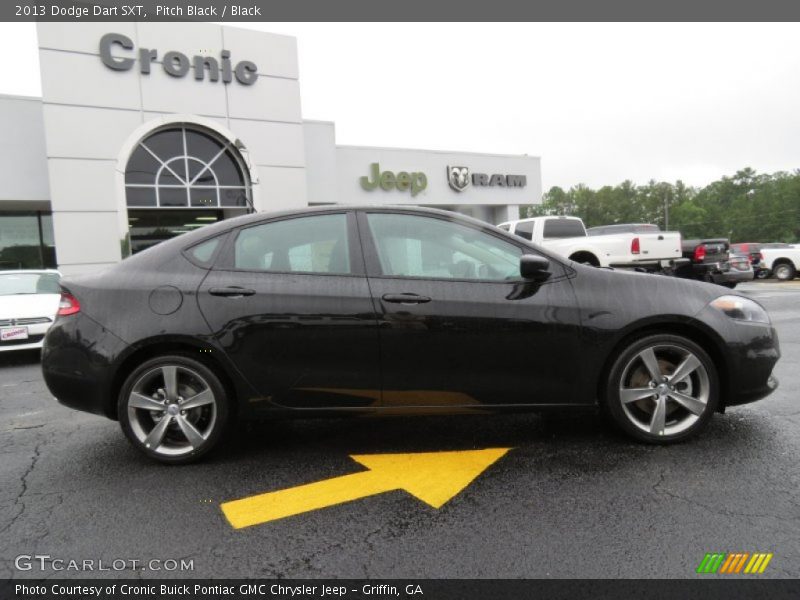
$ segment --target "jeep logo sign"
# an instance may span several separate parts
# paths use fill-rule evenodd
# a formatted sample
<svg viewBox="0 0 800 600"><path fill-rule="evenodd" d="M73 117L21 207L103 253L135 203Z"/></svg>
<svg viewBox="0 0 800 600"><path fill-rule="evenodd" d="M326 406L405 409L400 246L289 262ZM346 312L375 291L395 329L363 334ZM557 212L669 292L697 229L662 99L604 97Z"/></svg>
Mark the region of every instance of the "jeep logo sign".
<svg viewBox="0 0 800 600"><path fill-rule="evenodd" d="M521 188L525 187L527 183L527 179L525 175L512 175L475 173L470 176L468 167L458 166L453 167L447 166L447 176L450 187L457 192L462 192L468 187L471 182L473 186L484 187L498 187Z"/></svg>
<svg viewBox="0 0 800 600"><path fill-rule="evenodd" d="M194 80L203 81L207 71L210 82L217 82L221 79L224 84L230 83L234 78L243 85L253 85L258 78L257 67L253 62L244 60L232 65L229 50L222 50L219 60L211 56L197 55L191 58L180 52L174 51L165 52L161 60L163 70L169 75L177 78L184 77L189 71L190 67L194 66ZM158 51L154 49L142 48L135 54L133 41L125 35L116 33L109 33L102 36L99 45L100 60L109 68L118 71L127 71L132 69L137 59L127 55L132 54L138 55L139 71L143 74L150 74L152 63L159 59ZM111 52L118 49L125 50L118 55Z"/></svg>
<svg viewBox="0 0 800 600"><path fill-rule="evenodd" d="M372 163L370 166L370 175L360 177L360 186L367 191L371 191L375 189L379 186L386 191L396 189L399 191L406 191L410 190L412 198L427 188L427 176L422 172L411 172L401 171L397 173L390 171L380 171L379 163Z"/></svg>

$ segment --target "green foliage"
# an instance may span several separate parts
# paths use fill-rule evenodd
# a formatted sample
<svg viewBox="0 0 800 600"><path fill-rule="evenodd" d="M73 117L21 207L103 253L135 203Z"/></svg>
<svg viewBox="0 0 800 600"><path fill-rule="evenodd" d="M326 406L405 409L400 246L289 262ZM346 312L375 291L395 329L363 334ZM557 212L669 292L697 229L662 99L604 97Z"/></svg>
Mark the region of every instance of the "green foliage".
<svg viewBox="0 0 800 600"><path fill-rule="evenodd" d="M131 245L130 234L129 232L124 235L120 240L120 247L121 257L124 259L131 255Z"/></svg>
<svg viewBox="0 0 800 600"><path fill-rule="evenodd" d="M650 181L645 185L638 186L627 180L616 186L605 186L595 190L580 184L566 191L555 186L545 194L541 205L527 207L523 212L523 216L560 215L572 215L582 217L587 227L617 223L654 223L665 229L665 206L669 207L669 230L680 231L685 238L710 237L728 237L732 241L771 242L775 241L800 242L800 168L791 173L758 174L752 168L744 168L730 177L725 177L702 188L687 187L680 179L674 183Z"/></svg>

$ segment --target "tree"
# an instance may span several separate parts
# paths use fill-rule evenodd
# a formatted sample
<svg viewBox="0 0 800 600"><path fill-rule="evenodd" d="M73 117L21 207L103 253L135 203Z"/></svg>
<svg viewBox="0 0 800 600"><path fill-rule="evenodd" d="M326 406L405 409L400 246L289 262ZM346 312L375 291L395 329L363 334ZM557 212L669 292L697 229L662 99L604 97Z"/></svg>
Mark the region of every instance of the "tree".
<svg viewBox="0 0 800 600"><path fill-rule="evenodd" d="M679 179L676 183L649 181L646 185L637 186L629 179L615 186L604 186L596 190L580 184L566 190L555 186L544 194L542 204L527 207L521 213L526 216L555 215L572 215L582 217L587 227L607 224L639 222L657 224L663 228L665 224L665 203L669 211L669 230L679 230L685 238L708 237L727 237L734 241L777 241L796 242L800 240L800 170L770 174L758 174L753 168L745 167L730 177L724 177L700 189L687 186Z"/></svg>

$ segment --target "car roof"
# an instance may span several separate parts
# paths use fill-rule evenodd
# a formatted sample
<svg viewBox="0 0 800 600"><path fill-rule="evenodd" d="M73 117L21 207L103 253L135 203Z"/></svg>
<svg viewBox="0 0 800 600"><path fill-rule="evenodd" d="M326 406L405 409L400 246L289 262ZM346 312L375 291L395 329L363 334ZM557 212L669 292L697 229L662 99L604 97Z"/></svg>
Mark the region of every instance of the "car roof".
<svg viewBox="0 0 800 600"><path fill-rule="evenodd" d="M333 212L350 212L360 210L372 212L406 213L441 216L469 223L478 228L495 228L492 224L460 213L427 207L396 205L352 205L339 204L335 205L322 205L282 211L253 213L223 220L183 234L164 241L125 259L119 265L123 267L142 260L157 259L157 257L193 246L237 228L265 221L287 217L296 217Z"/></svg>
<svg viewBox="0 0 800 600"><path fill-rule="evenodd" d="M297 209L269 212L258 212L223 220L172 239L186 239L189 235L199 240L251 223L285 217L311 215L319 213L357 211L384 212L409 212L454 217L473 222L485 226L491 226L491 224L457 212L427 207L399 205L378 205L370 204L366 205L356 204L352 205L336 204L305 207Z"/></svg>

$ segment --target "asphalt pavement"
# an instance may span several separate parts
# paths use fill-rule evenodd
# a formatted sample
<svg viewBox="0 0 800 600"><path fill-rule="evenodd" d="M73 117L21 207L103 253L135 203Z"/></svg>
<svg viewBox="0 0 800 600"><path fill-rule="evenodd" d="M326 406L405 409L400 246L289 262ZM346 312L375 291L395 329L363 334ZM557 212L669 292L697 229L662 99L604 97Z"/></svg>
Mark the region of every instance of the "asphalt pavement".
<svg viewBox="0 0 800 600"><path fill-rule="evenodd" d="M127 444L116 422L62 408L50 396L42 380L36 353L0 354L0 578L113 576L146 577L480 577L717 577L694 572L707 552L768 552L774 555L762 577L800 577L800 282L743 284L740 290L766 305L779 332L783 356L775 372L781 383L779 390L765 400L717 415L703 435L687 443L663 448L639 444L614 434L593 414L547 416L523 415L285 421L239 427L231 443L205 462L183 467L166 467L149 461ZM236 530L224 517L221 504L232 500L364 471L351 455L469 450L486 448L511 448L439 510L404 491L392 491ZM172 560L192 565L192 571L173 570ZM94 561L90 571L71 569L87 560ZM48 555L43 563L25 556Z"/></svg>

